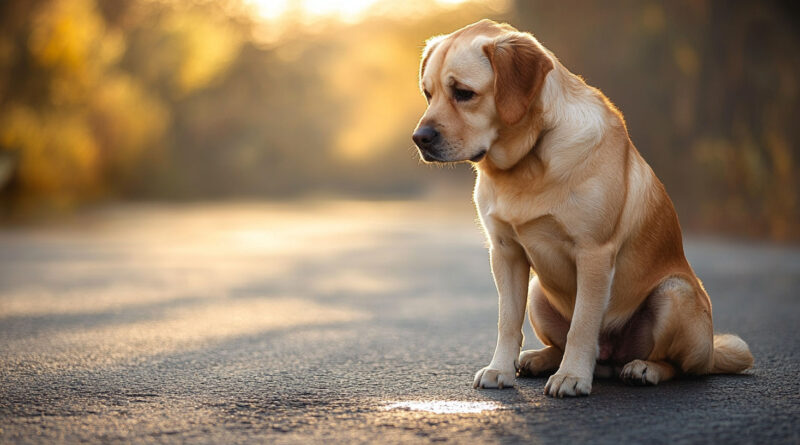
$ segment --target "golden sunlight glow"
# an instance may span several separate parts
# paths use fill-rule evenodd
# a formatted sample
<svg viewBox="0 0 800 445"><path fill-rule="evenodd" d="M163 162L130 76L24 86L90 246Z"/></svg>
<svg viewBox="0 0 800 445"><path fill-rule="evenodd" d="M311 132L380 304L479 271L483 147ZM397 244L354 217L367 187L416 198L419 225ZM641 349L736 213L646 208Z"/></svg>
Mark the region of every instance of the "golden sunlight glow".
<svg viewBox="0 0 800 445"><path fill-rule="evenodd" d="M496 402L450 401L422 400L420 401L414 401L392 402L384 406L384 410L402 410L427 412L437 414L473 414L502 409L501 405Z"/></svg>
<svg viewBox="0 0 800 445"><path fill-rule="evenodd" d="M339 117L341 123L332 140L333 155L347 163L368 163L403 144L410 145L407 133L424 110L424 101L418 91L416 75L423 35L381 32L373 27L356 25L374 20L412 22L428 17L446 16L453 12L472 13L474 18L507 12L511 6L510 0L348 0L340 1L318 0L241 0L258 24L252 31L252 38L257 44L277 48L277 54L296 54L298 46L284 45L298 38L302 40L314 35L323 36L335 43L337 57L329 57L324 66L326 89L338 101L344 105ZM340 32L340 25L348 26L347 32Z"/></svg>
<svg viewBox="0 0 800 445"><path fill-rule="evenodd" d="M397 39L390 36L375 36L371 40L358 35L348 48L348 57L332 59L328 77L332 90L344 100L352 98L350 108L345 114L346 124L342 126L336 140L336 152L340 157L349 161L368 160L381 155L382 144L396 139L396 135L408 133L408 122L414 122L424 110L424 101L418 96L415 69L418 63L419 51L417 46L405 45ZM356 73L374 73L370 76L360 76ZM408 69L397 69L399 65Z"/></svg>
<svg viewBox="0 0 800 445"><path fill-rule="evenodd" d="M339 17L346 21L349 21L366 12L377 0L359 0L337 1L333 2L328 0L306 0L303 5L304 9L311 14L320 16L331 15Z"/></svg>
<svg viewBox="0 0 800 445"><path fill-rule="evenodd" d="M381 0L342 0L338 1L320 0L244 0L245 4L250 7L257 16L267 21L272 21L286 17L306 19L332 18L346 22L359 22L374 10L393 11L417 9L422 5L416 2L405 2ZM436 0L431 2L424 2L435 5L456 5L470 0Z"/></svg>
<svg viewBox="0 0 800 445"><path fill-rule="evenodd" d="M282 297L264 298L220 299L199 305L185 304L165 310L156 318L92 327L76 328L47 340L52 349L48 352L56 368L75 368L111 366L135 362L141 358L190 350L242 336L257 335L286 328L319 326L344 323L368 319L370 315L364 312L320 303L300 298ZM13 353L8 353L5 358L18 360L30 350L29 343L42 337L11 339L6 345ZM0 320L6 314L0 313Z"/></svg>
<svg viewBox="0 0 800 445"><path fill-rule="evenodd" d="M289 0L244 0L244 3L251 8L256 15L264 19L269 21L277 19L287 13L289 9Z"/></svg>

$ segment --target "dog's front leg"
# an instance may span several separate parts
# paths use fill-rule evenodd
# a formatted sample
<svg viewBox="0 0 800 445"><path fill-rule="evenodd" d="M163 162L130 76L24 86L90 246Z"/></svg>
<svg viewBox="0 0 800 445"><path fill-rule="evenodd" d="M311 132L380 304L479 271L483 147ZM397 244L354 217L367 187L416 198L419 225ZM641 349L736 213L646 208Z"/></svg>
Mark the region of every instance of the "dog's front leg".
<svg viewBox="0 0 800 445"><path fill-rule="evenodd" d="M605 247L586 251L579 252L576 256L577 284L577 292L574 310L568 333L564 354L558 371L550 377L545 387L545 393L555 397L588 395L591 391L592 379L598 351L598 339L603 319L609 300L614 267L615 256L613 248Z"/></svg>
<svg viewBox="0 0 800 445"><path fill-rule="evenodd" d="M490 249L490 256L492 271L499 296L498 333L497 345L491 363L476 373L473 384L477 388L496 388L513 387L516 375L517 363L523 340L522 328L527 300L527 287L530 276L530 268L523 250L519 245L513 245L500 243Z"/></svg>

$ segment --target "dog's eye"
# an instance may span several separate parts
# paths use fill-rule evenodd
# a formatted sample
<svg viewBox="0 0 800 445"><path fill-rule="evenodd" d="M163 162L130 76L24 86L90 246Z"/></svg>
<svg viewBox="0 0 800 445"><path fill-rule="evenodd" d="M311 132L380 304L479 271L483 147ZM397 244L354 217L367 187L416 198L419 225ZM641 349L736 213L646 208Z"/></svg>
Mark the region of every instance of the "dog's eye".
<svg viewBox="0 0 800 445"><path fill-rule="evenodd" d="M468 101L474 97L475 93L472 91L464 89L454 88L453 91L453 96L455 100L459 102L463 102Z"/></svg>
<svg viewBox="0 0 800 445"><path fill-rule="evenodd" d="M423 92L427 101L430 102L432 96L430 92L426 90L423 91Z"/></svg>

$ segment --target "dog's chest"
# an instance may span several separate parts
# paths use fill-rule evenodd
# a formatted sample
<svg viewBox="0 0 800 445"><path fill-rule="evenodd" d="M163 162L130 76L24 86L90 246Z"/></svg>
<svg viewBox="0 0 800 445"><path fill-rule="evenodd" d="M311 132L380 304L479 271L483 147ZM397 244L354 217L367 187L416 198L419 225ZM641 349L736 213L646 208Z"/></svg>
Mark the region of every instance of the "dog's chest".
<svg viewBox="0 0 800 445"><path fill-rule="evenodd" d="M576 283L573 237L568 233L565 225L561 223L553 210L564 207L563 190L555 189L535 191L520 189L501 189L495 184L489 182L483 183L480 179L476 191L476 202L487 232L494 244L509 242L520 245L525 252L528 262L539 278L543 286L554 293L574 298Z"/></svg>
<svg viewBox="0 0 800 445"><path fill-rule="evenodd" d="M574 252L574 243L561 224L552 215L545 215L524 224L513 226L516 240L523 248L530 264L544 287L556 293L566 296L575 295L576 281L576 272Z"/></svg>
<svg viewBox="0 0 800 445"><path fill-rule="evenodd" d="M548 214L552 206L549 200L544 196L539 196L529 193L517 192L494 193L488 200L487 212L495 219L516 228Z"/></svg>

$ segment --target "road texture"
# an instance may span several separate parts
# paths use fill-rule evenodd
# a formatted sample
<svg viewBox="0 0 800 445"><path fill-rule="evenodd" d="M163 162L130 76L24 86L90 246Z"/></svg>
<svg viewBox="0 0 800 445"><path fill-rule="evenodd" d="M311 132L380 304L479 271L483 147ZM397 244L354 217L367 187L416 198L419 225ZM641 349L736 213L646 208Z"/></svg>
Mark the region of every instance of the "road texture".
<svg viewBox="0 0 800 445"><path fill-rule="evenodd" d="M591 397L559 400L543 396L544 379L519 379L514 390L473 390L472 375L490 361L496 337L496 299L483 240L466 196L457 204L425 203L335 202L284 204L137 205L96 210L55 225L0 229L0 443L246 443L428 443L758 443L800 444L800 249L688 237L687 254L713 299L716 331L738 333L750 344L756 365L747 375L683 379L648 388L628 387L614 380L595 381ZM540 347L527 326L526 348Z"/></svg>

